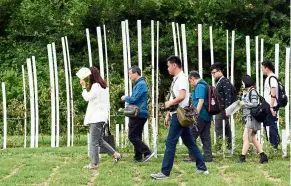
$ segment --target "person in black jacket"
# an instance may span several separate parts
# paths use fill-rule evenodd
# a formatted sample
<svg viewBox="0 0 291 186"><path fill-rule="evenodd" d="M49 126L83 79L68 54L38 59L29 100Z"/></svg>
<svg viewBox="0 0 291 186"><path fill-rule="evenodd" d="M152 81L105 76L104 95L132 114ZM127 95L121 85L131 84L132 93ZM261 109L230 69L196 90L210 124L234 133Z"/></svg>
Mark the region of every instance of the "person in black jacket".
<svg viewBox="0 0 291 186"><path fill-rule="evenodd" d="M216 86L215 84L217 94L220 98L221 108L222 108L222 112L216 115L214 120L215 122L215 129L216 135L218 139L222 139L223 131L223 127L222 129L223 124L223 120L225 120L225 133L227 141L227 147L230 152L232 145L232 138L231 129L229 121L229 117L226 116L225 109L229 106L235 101L236 101L236 91L234 87L231 83L230 80L225 77L224 78L223 72L225 65L221 63L217 62L212 65L211 66L211 73L216 82Z"/></svg>

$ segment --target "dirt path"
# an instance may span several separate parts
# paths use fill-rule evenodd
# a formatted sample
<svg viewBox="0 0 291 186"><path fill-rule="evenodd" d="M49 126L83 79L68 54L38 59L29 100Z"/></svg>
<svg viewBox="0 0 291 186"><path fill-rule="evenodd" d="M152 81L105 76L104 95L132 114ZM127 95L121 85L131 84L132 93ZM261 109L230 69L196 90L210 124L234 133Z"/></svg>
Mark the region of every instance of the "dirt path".
<svg viewBox="0 0 291 186"><path fill-rule="evenodd" d="M265 177L265 178L274 183L281 183L281 179L272 177L272 175L271 177L267 171L263 171L263 173Z"/></svg>
<svg viewBox="0 0 291 186"><path fill-rule="evenodd" d="M20 165L20 166L16 168L12 171L6 176L3 178L2 177L3 180L7 179L16 174L19 170L21 168L26 165L24 164Z"/></svg>

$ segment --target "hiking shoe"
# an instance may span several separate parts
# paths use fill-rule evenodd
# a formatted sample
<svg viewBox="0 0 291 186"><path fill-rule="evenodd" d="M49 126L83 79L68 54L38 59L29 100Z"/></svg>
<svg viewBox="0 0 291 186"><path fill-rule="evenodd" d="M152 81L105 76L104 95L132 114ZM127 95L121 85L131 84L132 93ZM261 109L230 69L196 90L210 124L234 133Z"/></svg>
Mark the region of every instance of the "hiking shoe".
<svg viewBox="0 0 291 186"><path fill-rule="evenodd" d="M195 158L189 157L187 158L186 158L182 161L187 162L195 162L197 160Z"/></svg>
<svg viewBox="0 0 291 186"><path fill-rule="evenodd" d="M134 163L138 163L143 162L143 159L133 159L132 162Z"/></svg>
<svg viewBox="0 0 291 186"><path fill-rule="evenodd" d="M119 155L115 158L114 159L114 164L117 164L118 162L122 157L122 156L119 152Z"/></svg>
<svg viewBox="0 0 291 186"><path fill-rule="evenodd" d="M208 175L209 173L209 171L207 170L203 170L197 169L195 172L195 174L201 175L202 174Z"/></svg>
<svg viewBox="0 0 291 186"><path fill-rule="evenodd" d="M268 159L267 155L263 152L261 153L260 154L260 162L259 163L263 164L264 163L268 163Z"/></svg>
<svg viewBox="0 0 291 186"><path fill-rule="evenodd" d="M89 164L83 167L83 168L88 169L97 169L98 167L99 166L94 164L90 163Z"/></svg>
<svg viewBox="0 0 291 186"><path fill-rule="evenodd" d="M159 173L155 174L151 174L151 176L152 178L158 180L167 179L170 177L168 176L167 176L162 173Z"/></svg>
<svg viewBox="0 0 291 186"><path fill-rule="evenodd" d="M155 154L155 152L151 152L151 154L146 155L142 161L142 162L146 162L150 160Z"/></svg>
<svg viewBox="0 0 291 186"><path fill-rule="evenodd" d="M242 163L246 162L245 157L244 155L240 155L238 161L238 163Z"/></svg>

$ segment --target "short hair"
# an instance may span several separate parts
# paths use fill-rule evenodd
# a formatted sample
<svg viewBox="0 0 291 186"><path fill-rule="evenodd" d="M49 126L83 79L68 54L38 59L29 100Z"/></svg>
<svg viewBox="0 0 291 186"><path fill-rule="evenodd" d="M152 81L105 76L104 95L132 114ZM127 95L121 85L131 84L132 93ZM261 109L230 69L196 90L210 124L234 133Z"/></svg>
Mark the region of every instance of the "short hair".
<svg viewBox="0 0 291 186"><path fill-rule="evenodd" d="M168 61L172 64L175 63L180 69L182 67L182 63L180 57L176 56L171 56L166 60Z"/></svg>
<svg viewBox="0 0 291 186"><path fill-rule="evenodd" d="M275 69L273 64L270 60L266 60L262 62L261 65L265 67L266 68L267 68L273 72L274 72L274 68Z"/></svg>
<svg viewBox="0 0 291 186"><path fill-rule="evenodd" d="M254 86L255 84L251 77L252 76L246 75L245 75L242 80L245 85L245 88L248 88Z"/></svg>
<svg viewBox="0 0 291 186"><path fill-rule="evenodd" d="M216 69L218 71L223 71L225 67L225 64L223 64L219 62L215 62L215 63L211 65L210 70L213 71L211 70Z"/></svg>
<svg viewBox="0 0 291 186"><path fill-rule="evenodd" d="M189 78L195 77L193 78L197 79L200 79L200 74L196 71L191 71L189 74Z"/></svg>
<svg viewBox="0 0 291 186"><path fill-rule="evenodd" d="M139 76L141 76L141 69L136 65L135 65L131 67L130 66L129 71L131 70L133 74L134 73L138 73Z"/></svg>

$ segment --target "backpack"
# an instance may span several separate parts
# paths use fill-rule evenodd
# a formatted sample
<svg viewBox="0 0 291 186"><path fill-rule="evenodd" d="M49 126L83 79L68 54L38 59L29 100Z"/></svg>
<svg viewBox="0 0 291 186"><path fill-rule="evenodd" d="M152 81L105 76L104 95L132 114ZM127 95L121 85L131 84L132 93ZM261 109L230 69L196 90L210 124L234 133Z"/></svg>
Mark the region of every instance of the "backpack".
<svg viewBox="0 0 291 186"><path fill-rule="evenodd" d="M216 94L216 91L214 87L204 82L200 82L197 84L202 84L206 85L207 89L207 95L208 103L206 106L204 103L204 107L205 105L207 111L210 115L214 115L219 114L222 110L220 101L220 97Z"/></svg>
<svg viewBox="0 0 291 186"><path fill-rule="evenodd" d="M286 94L285 87L283 85L276 76L270 76L269 81L269 85L271 88L271 79L272 77L276 79L278 86L278 95L276 96L277 106L273 108L276 110L279 110L280 107L284 107L286 106L288 102L288 98Z"/></svg>
<svg viewBox="0 0 291 186"><path fill-rule="evenodd" d="M257 95L259 98L259 102L257 106L253 108L251 108L251 112L250 113L253 118L259 122L263 122L270 113L270 106L261 95L259 95L257 91L256 90L256 89L251 89L249 92L251 92L253 90L255 90L255 91ZM251 94L249 94L249 99L251 102Z"/></svg>

